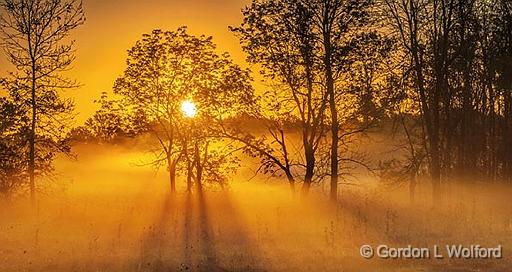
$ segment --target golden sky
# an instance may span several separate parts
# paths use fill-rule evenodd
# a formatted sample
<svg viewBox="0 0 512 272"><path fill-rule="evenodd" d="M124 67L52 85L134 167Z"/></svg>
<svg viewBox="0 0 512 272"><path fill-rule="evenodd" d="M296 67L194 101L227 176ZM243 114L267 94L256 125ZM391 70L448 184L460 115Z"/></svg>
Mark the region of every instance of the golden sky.
<svg viewBox="0 0 512 272"><path fill-rule="evenodd" d="M78 80L83 86L75 90L70 91L69 96L73 97L76 104L77 122L81 123L98 108L92 101L98 98L102 91L111 91L115 79L123 73L127 51L143 33L150 33L153 29L172 30L184 25L189 27L189 32L196 35L204 34L212 36L220 51L228 51L237 63L244 64L244 55L237 39L228 29L228 25L237 25L242 21L241 9L248 4L251 0L83 0L86 19L86 23L73 32L73 37L76 41L77 57L72 70L66 75ZM4 75L13 68L7 64L4 54L0 58L0 75Z"/></svg>

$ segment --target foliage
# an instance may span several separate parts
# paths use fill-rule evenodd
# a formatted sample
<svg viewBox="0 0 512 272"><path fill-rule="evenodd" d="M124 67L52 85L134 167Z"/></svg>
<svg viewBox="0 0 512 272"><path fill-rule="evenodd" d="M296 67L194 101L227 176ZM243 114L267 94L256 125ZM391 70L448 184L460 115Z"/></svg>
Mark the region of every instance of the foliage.
<svg viewBox="0 0 512 272"><path fill-rule="evenodd" d="M20 120L24 117L20 112L19 107L5 98L0 98L0 114L2 117L0 120L0 193L8 196L19 189L24 185L26 185L27 176L26 167L26 151L23 143L26 142L26 126L19 126L23 123L27 124L29 120Z"/></svg>
<svg viewBox="0 0 512 272"><path fill-rule="evenodd" d="M452 179L468 180L472 178L496 180L500 179L509 180L512 172L510 150L511 91L512 87L510 72L512 9L509 1L470 1L464 0L444 1L425 1L419 0L403 1L385 0L382 4L386 26L399 43L399 56L403 56L401 80L405 96L404 100L410 113L421 116L421 138L426 139L422 145L433 185L434 197L438 197L443 180Z"/></svg>
<svg viewBox="0 0 512 272"><path fill-rule="evenodd" d="M136 109L132 111L129 107L122 105L120 100L109 99L107 93L103 92L99 100L94 101L99 105L99 109L91 117L86 120L84 125L75 128L70 132L69 136L73 141L80 142L113 142L122 138L133 137L140 135L147 131L150 125L144 111Z"/></svg>
<svg viewBox="0 0 512 272"><path fill-rule="evenodd" d="M76 82L63 76L62 72L68 70L75 57L74 53L73 42L68 42L69 32L82 24L85 20L81 2L73 0L68 1L58 0L2 0L0 4L0 35L2 39L1 45L6 53L8 59L14 66L16 70L3 80L3 87L7 90L8 100L20 107L18 112L6 112L6 114L19 114L24 123L20 124L14 124L14 127L22 127L22 140L17 143L26 145L27 152L21 152L28 157L22 161L28 165L24 168L28 173L31 198L35 201L35 177L48 172L52 170L51 163L58 152L69 153L70 149L66 139L65 128L69 127L72 119L73 104L71 100L61 98L59 94L61 90L72 88L78 86Z"/></svg>
<svg viewBox="0 0 512 272"><path fill-rule="evenodd" d="M250 84L251 79L248 72L232 62L228 54L217 54L215 45L210 37L189 35L185 26L173 31L154 30L151 34L145 34L128 52L127 66L122 77L115 81L114 92L123 97L123 104L139 109L147 118L150 132L158 140L160 147L156 154L155 164L165 164L170 172L171 190L175 190L175 172L179 162L187 161L187 169L191 164L196 172L194 177L200 184L203 167L212 166L214 161L227 161L209 150L209 144L218 137L224 121L235 117L250 109L254 103L253 89ZM181 111L181 102L191 99L198 109L197 115L192 118L185 117ZM204 173L213 175L213 171L204 171ZM187 175L191 176L191 170Z"/></svg>
<svg viewBox="0 0 512 272"><path fill-rule="evenodd" d="M383 67L390 54L391 42L369 28L371 1L290 1L286 0L274 1L256 0L243 10L244 19L240 26L231 28L240 38L244 51L248 54L247 61L261 66L260 73L269 80L271 89L266 92L267 99L260 114L269 121L270 140L264 137L250 144L262 159L265 169L273 173L279 168L288 176L302 172L305 192L314 180L321 180L331 175L332 197L335 198L339 168L348 169L347 165L339 167L338 162L346 164L352 162L363 163L348 154L355 154L353 150L347 150L348 143L353 134L363 132L369 127L368 116L378 116L377 102L384 108L385 99L381 97L386 84L386 79L374 80L376 72ZM301 136L301 146L295 151L286 145L284 124L292 124ZM328 140L329 126L331 131L331 150L319 150ZM326 161L322 156L326 151L331 157ZM304 171L291 170L291 165L297 166ZM330 165L330 171L325 173L325 164Z"/></svg>

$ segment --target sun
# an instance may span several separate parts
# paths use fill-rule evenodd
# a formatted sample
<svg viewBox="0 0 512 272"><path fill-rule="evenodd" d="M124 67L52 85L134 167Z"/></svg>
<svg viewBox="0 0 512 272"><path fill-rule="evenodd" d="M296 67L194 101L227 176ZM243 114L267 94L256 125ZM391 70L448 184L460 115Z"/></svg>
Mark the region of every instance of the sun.
<svg viewBox="0 0 512 272"><path fill-rule="evenodd" d="M195 117L195 116L197 112L196 105L190 100L184 100L181 105L181 109L185 117L191 118Z"/></svg>

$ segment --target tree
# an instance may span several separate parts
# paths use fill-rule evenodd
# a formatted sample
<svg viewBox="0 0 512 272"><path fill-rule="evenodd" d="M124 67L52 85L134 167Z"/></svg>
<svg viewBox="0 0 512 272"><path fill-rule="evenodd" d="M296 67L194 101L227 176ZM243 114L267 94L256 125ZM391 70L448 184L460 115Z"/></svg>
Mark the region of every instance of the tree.
<svg viewBox="0 0 512 272"><path fill-rule="evenodd" d="M283 106L299 121L305 162L304 191L308 190L312 180L317 159L316 155L320 142L324 137L326 124L330 125L331 138L330 161L331 192L330 196L334 201L337 197L337 190L340 158L339 154L340 138L347 133L340 134L340 114L338 110L341 98L348 90L342 88L341 75L346 73L350 58L349 54L354 48L353 40L367 23L370 1L332 1L328 0L308 1L255 1L243 11L244 21L240 27L231 29L241 37L244 50L248 53L248 61L263 66L263 74L281 85L279 90ZM328 108L330 114L326 113Z"/></svg>
<svg viewBox="0 0 512 272"><path fill-rule="evenodd" d="M391 57L396 53L393 45L393 41L374 30L360 33L351 41L351 50L347 54L348 63L347 67L347 71L343 76L344 81L348 82L346 85L347 91L345 96L354 96L343 99L349 103L337 103L342 108L348 109L349 114L344 113L346 119L355 119L359 121L363 127L372 127L377 125L378 121L386 115L393 107L399 99L397 99L399 94L394 89L393 81L395 78L396 60Z"/></svg>
<svg viewBox="0 0 512 272"><path fill-rule="evenodd" d="M315 23L318 27L317 31L321 48L319 56L322 61L321 65L323 72L326 88L329 98L329 103L331 123L331 185L330 196L332 200L337 200L337 188L339 176L338 172L339 157L338 152L340 136L340 123L337 97L343 92L336 83L337 78L346 66L348 61L346 55L351 49L351 42L356 34L365 28L362 28L368 24L369 11L372 1L330 0L320 0L307 3L315 19Z"/></svg>
<svg viewBox="0 0 512 272"><path fill-rule="evenodd" d="M66 152L70 149L64 145L62 127L67 125L72 107L71 101L60 98L59 91L77 86L77 83L62 76L62 72L67 70L74 59L73 42L65 43L70 31L84 23L85 19L81 2L73 0L69 1L57 0L3 0L0 5L3 11L0 17L0 34L2 38L2 45L10 62L14 65L17 71L10 74L6 88L18 99L29 105L26 113L30 118L30 126L28 138L28 174L31 199L35 202L35 178L37 170L37 157L47 160L51 160L56 152Z"/></svg>
<svg viewBox="0 0 512 272"><path fill-rule="evenodd" d="M243 152L251 157L260 159L260 165L256 171L256 173L263 171L264 174L269 174L272 176L280 176L284 174L289 184L291 191L295 192L296 177L298 176L303 165L293 156L292 151L289 150L289 146L293 146L286 139L287 131L285 133L286 125L290 126L289 119L287 123L286 117L277 114L278 117L274 119L266 119L272 117L266 117L258 110L253 117L258 120L265 120L265 126L270 136L265 135L261 136L256 136L246 130L240 129L241 126L232 125L230 129L223 128L223 137L237 141L243 145ZM263 108L267 109L268 104L263 104Z"/></svg>
<svg viewBox="0 0 512 272"><path fill-rule="evenodd" d="M500 178L506 180L510 178L510 162L512 158L508 155L510 114L510 91L512 84L510 78L511 11L512 7L508 1L489 2L485 1L449 0L428 1L416 0L402 1L384 0L383 5L390 31L400 42L401 50L406 57L403 80L415 82L410 95L419 107L417 114L421 117L426 141L425 149L432 183L434 201L440 200L441 184L449 185L453 180L462 180L466 182L476 178L488 177L491 181Z"/></svg>
<svg viewBox="0 0 512 272"><path fill-rule="evenodd" d="M25 143L27 139L26 132L28 121L18 105L4 97L0 99L0 116L3 116L0 120L0 192L4 197L8 197L17 191L23 188L27 183L27 175L26 152Z"/></svg>
<svg viewBox="0 0 512 272"><path fill-rule="evenodd" d="M232 62L228 54L218 55L211 37L189 35L185 27L181 27L174 31L155 30L150 34L145 34L128 52L127 66L122 77L115 80L114 93L122 96L125 104L143 111L150 124L149 130L159 143L159 149L155 163L159 164L163 163L167 166L171 192L176 192L176 174L178 163L186 159L188 176L192 178L192 166L195 170L194 177L199 184L202 179L203 167L208 165L209 140L218 136L219 123L243 113L243 109L253 101L253 93L248 72ZM197 114L189 118L184 115L180 106L186 101L197 106Z"/></svg>
<svg viewBox="0 0 512 272"><path fill-rule="evenodd" d="M71 139L77 142L112 142L123 138L134 137L145 133L150 125L143 110L135 108L130 108L129 105L123 105L121 100L111 99L106 92L102 92L100 99L94 101L101 107L91 117L86 120L84 125L79 127L73 128L69 135Z"/></svg>
<svg viewBox="0 0 512 272"><path fill-rule="evenodd" d="M317 87L319 74L314 70L314 42L311 30L312 19L306 8L300 3L294 3L290 1L253 1L252 5L243 11L244 20L240 27L230 29L240 36L244 51L248 53L248 61L262 65L261 73L274 81L275 89L266 93L273 99L268 103L263 111L262 116L271 115L271 119L275 119L269 130L272 137L279 147L280 155L273 154L274 150L263 145L264 139L249 141L251 137L245 139L246 144L264 159L262 164L268 168L274 166L283 170L292 186L294 182L291 166L300 162L291 163L286 144L284 131L279 123L290 123L297 122L301 137L302 151L305 162L304 166L303 191L307 194L313 180L316 160L315 154L324 134L324 112L327 106L326 93L323 89Z"/></svg>
<svg viewBox="0 0 512 272"><path fill-rule="evenodd" d="M410 57L411 66L414 73L415 87L419 94L419 102L421 109L423 121L428 139L428 147L429 161L434 199L439 198L440 190L441 161L440 156L440 126L441 100L442 90L446 87L448 56L448 39L452 25L453 5L441 0L442 4L425 1L399 1L384 1L391 18L392 27L398 34L402 45L407 51ZM432 81L429 81L429 68L432 68ZM432 51L426 49L432 46ZM431 51L433 55L426 55ZM427 18L433 18L432 22Z"/></svg>
<svg viewBox="0 0 512 272"><path fill-rule="evenodd" d="M480 28L482 35L481 41L482 77L485 99L480 107L480 111L482 111L489 116L483 131L488 131L488 137L481 137L487 142L491 144L481 146L490 146L487 156L487 167L490 171L491 180L495 180L499 178L505 181L512 181L512 66L512 3L506 0L497 1L480 3L481 14L479 14Z"/></svg>

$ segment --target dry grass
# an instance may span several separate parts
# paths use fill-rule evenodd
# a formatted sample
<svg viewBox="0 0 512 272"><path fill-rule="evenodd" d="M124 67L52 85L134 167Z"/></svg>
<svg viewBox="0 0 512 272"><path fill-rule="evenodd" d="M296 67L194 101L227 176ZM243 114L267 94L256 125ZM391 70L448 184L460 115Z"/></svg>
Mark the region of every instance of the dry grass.
<svg viewBox="0 0 512 272"><path fill-rule="evenodd" d="M320 192L316 192L307 199L291 195L287 187L254 180L247 182L247 169L243 169L229 191L188 195L183 193L173 197L165 193L167 186L164 173L155 174L150 168L131 166L141 155L135 149L82 147L80 161L61 160L57 165L63 180L72 180L63 192L40 197L37 212L23 200L2 204L0 212L0 271L241 271L507 271L512 259L506 254L511 246L512 212L508 207L509 188L457 187L442 208L432 209L425 189L414 206L409 203L408 196L399 190L390 192L377 186L360 186L343 188L341 202L336 206L331 205ZM479 244L485 246L504 245L504 258L500 260L367 260L359 257L359 248L362 244L401 246L411 245L422 246L442 245L447 244Z"/></svg>

